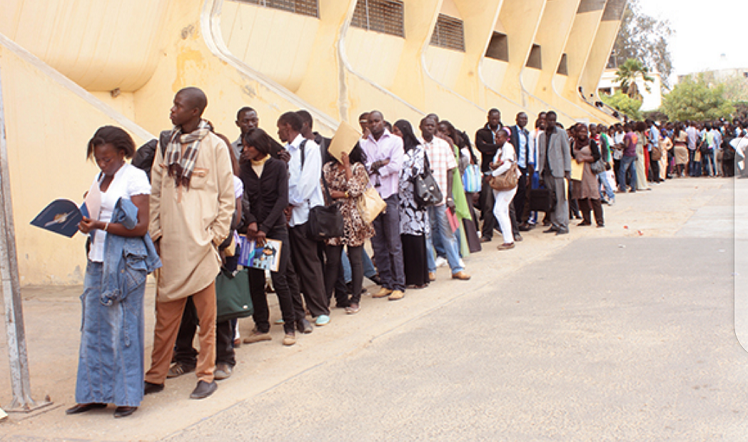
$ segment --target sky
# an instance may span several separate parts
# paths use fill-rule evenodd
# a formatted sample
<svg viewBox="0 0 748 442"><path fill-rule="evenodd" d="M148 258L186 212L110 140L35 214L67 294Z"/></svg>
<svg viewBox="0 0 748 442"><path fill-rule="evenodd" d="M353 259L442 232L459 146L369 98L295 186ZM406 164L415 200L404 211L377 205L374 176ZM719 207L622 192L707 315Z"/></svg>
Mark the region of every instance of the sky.
<svg viewBox="0 0 748 442"><path fill-rule="evenodd" d="M656 18L669 20L675 33L669 42L675 74L679 75L715 69L732 68L748 68L748 0L638 0L643 12ZM725 58L720 57L725 53Z"/></svg>

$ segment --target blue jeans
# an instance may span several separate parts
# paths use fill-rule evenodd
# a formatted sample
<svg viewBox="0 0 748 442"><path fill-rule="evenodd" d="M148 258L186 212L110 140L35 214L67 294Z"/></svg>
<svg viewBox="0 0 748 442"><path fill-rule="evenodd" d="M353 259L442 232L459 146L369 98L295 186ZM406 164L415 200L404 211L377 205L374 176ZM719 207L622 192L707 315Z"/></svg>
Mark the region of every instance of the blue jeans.
<svg viewBox="0 0 748 442"><path fill-rule="evenodd" d="M597 174L598 182L601 182L605 190L608 200L615 200L615 195L613 190L608 180L607 171Z"/></svg>
<svg viewBox="0 0 748 442"><path fill-rule="evenodd" d="M632 191L636 190L637 179L635 161L636 163L636 156L623 156L620 163L619 178L619 186L621 190L625 192L627 190L626 181L627 170L631 169L630 170L631 174L631 178L629 182L630 187Z"/></svg>
<svg viewBox="0 0 748 442"><path fill-rule="evenodd" d="M716 174L715 153L715 149L709 149L707 154L703 155L702 163L705 163L705 166L708 171L709 176L713 176Z"/></svg>
<svg viewBox="0 0 748 442"><path fill-rule="evenodd" d="M365 249L362 252L363 271L365 277L370 278L375 276L377 272L369 256ZM351 268L350 261L344 249L341 258L341 262L343 267L344 275L344 279L346 283L352 282L352 272Z"/></svg>
<svg viewBox="0 0 748 442"><path fill-rule="evenodd" d="M453 274L465 269L460 265L459 244L457 239L451 228L446 214L447 206L444 204L439 206L432 206L428 207L429 218L431 227L430 231L431 237L427 239L427 262L429 272L435 272L436 268L433 256L434 254L434 249L432 245L432 239L437 238L441 241L441 245L444 247L449 265Z"/></svg>

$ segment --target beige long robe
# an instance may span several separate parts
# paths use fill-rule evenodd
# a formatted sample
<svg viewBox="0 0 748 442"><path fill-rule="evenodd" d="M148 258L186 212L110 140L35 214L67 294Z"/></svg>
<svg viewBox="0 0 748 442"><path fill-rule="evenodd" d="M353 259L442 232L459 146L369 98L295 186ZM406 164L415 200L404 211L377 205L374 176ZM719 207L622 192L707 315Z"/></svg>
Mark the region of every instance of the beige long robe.
<svg viewBox="0 0 748 442"><path fill-rule="evenodd" d="M152 170L152 189L150 197L150 235L154 241L160 240L160 249L163 266L157 277L157 298L159 302L167 302L187 297L207 287L214 281L220 270L221 262L217 247L230 233L230 223L235 207L232 167L229 150L225 143L211 132L201 142L189 188L175 187L174 177L170 177L159 146Z"/></svg>

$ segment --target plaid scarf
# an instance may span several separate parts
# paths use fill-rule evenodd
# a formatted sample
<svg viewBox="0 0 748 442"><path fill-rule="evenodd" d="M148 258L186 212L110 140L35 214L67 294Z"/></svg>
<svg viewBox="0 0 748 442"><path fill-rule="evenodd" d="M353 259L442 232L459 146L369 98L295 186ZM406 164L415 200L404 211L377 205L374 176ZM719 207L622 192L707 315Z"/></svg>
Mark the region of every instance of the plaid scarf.
<svg viewBox="0 0 748 442"><path fill-rule="evenodd" d="M181 127L175 127L166 150L165 157L165 162L168 167L168 174L175 179L175 186L178 187L182 184L185 188L189 188L189 184L199 150L200 141L210 132L210 126L206 120L201 120L196 130L186 134L182 133ZM187 144L187 145L182 156L182 144Z"/></svg>

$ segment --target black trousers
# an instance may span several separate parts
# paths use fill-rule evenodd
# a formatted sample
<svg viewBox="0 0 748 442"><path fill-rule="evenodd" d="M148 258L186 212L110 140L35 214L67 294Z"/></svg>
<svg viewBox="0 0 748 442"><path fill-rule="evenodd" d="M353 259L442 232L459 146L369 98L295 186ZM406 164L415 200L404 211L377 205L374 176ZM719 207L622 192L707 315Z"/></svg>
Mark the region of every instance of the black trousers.
<svg viewBox="0 0 748 442"><path fill-rule="evenodd" d="M482 187L479 199L479 203L483 222L481 230L481 238L492 239L495 226L496 227L497 223L493 214L494 198L492 189L488 183L489 179L488 175L483 177Z"/></svg>
<svg viewBox="0 0 748 442"><path fill-rule="evenodd" d="M175 354L174 361L189 367L195 367L197 363L197 357L198 353L193 346L193 342L199 321L195 306L191 297L189 297L186 303L175 346ZM231 319L227 321L217 322L216 327L216 364L223 363L227 364L233 367L236 364L233 343L235 332Z"/></svg>
<svg viewBox="0 0 748 442"><path fill-rule="evenodd" d="M330 300L334 291L335 293L337 307L348 307L351 303L360 305L360 299L363 280L363 269L362 256L363 246L354 247L348 246L347 251L351 267L352 276L351 289L351 296L349 300L347 286L343 292L338 286L341 279L342 273L341 257L343 249L342 245L338 246L326 245L325 252L327 259L325 266L325 290L327 295L327 299Z"/></svg>
<svg viewBox="0 0 748 442"><path fill-rule="evenodd" d="M591 216L590 212L594 210L595 221L598 226L604 226L603 210L602 205L600 199L595 199L588 198L584 199L578 199L579 206L584 222L590 224L591 222Z"/></svg>
<svg viewBox="0 0 748 442"><path fill-rule="evenodd" d="M282 244L278 272L271 272L271 277L278 300L284 323L284 333L293 333L296 320L303 319L303 314L299 317L295 310L292 291L289 287L287 276L287 270L291 259L290 254L289 235L286 226L279 226L269 231L266 236L271 239L280 240ZM249 268L249 275L250 291L254 309L253 319L258 331L266 334L270 329L268 304L265 289L265 272L259 269ZM295 296L300 297L297 289Z"/></svg>
<svg viewBox="0 0 748 442"><path fill-rule="evenodd" d="M290 227L290 248L294 272L298 279L299 286L312 316L330 315L329 302L325 292L323 269L318 253L318 242L308 238L308 223Z"/></svg>
<svg viewBox="0 0 748 442"><path fill-rule="evenodd" d="M654 182L659 182L661 181L660 172L660 163L658 159L658 161L650 160L650 171L649 169L650 174L649 181Z"/></svg>

